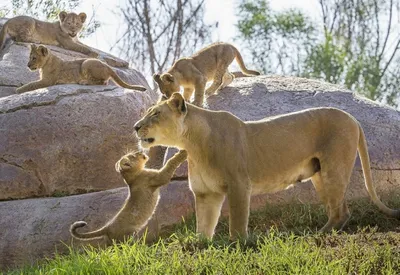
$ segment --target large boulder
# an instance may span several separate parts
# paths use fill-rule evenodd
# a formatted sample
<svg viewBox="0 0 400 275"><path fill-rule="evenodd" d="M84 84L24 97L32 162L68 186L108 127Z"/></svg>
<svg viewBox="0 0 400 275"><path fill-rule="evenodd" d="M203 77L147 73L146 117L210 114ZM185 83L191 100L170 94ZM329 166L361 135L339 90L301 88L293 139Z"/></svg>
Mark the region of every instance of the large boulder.
<svg viewBox="0 0 400 275"><path fill-rule="evenodd" d="M0 226L1 230L0 251L0 270L19 267L25 264L33 264L41 258L53 256L55 252L62 253L69 251L65 244L77 246L84 244L85 242L73 240L69 232L69 228L72 223L79 220L86 220L88 224L82 231L96 229L103 225L117 213L126 198L128 189L124 187L111 190L59 198L43 198L19 200L0 202ZM157 236L160 229L165 226L180 222L183 217L193 212L193 198L187 187L187 182L173 182L167 186L162 187L159 205L149 224L148 235ZM118 180L122 183L122 177ZM97 242L91 242L93 246Z"/></svg>
<svg viewBox="0 0 400 275"><path fill-rule="evenodd" d="M288 113L314 107L330 106L339 108L352 114L361 124L365 132L368 144L374 182L379 193L390 193L395 190L399 190L400 184L400 113L393 108L376 103L347 90L342 87L320 81L294 77L274 76L259 76L237 79L230 85L218 93L207 98L206 107L212 110L222 110L229 111L245 121L259 120L265 117ZM305 201L317 201L311 182L294 187L290 192L284 191L277 193L275 197L285 201L295 198ZM353 198L367 196L360 164L357 159L348 193L348 198ZM187 167L182 165L175 176L182 178L187 177ZM176 149L171 148L167 150L166 160L170 157Z"/></svg>
<svg viewBox="0 0 400 275"><path fill-rule="evenodd" d="M13 94L17 86L39 79L39 72L30 72L26 65L30 50L28 44L18 44L12 43L5 50L0 61L0 94L13 93L8 96L0 98L0 128L2 133L0 137L0 200L66 194L71 194L108 189L123 186L114 170L114 163L127 151L135 149L137 141L133 133L133 125L142 115L146 109L158 99L158 94L150 88L142 74L131 68L115 68L116 72L128 83L144 85L148 91L141 92L124 89L115 85L101 86L77 85L58 85L22 94ZM50 47L54 53L64 59L72 59L82 57L78 53L55 47ZM152 160L156 154L157 149L151 152ZM109 55L110 60L115 58Z"/></svg>

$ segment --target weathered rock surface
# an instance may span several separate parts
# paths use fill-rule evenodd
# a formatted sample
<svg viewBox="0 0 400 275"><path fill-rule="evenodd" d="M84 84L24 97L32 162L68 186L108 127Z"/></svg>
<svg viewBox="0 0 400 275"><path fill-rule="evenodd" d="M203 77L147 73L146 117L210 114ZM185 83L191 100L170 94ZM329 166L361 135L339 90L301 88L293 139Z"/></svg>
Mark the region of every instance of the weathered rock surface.
<svg viewBox="0 0 400 275"><path fill-rule="evenodd" d="M400 113L392 108L378 104L355 94L339 86L319 81L293 77L273 76L261 76L236 79L230 86L224 89L218 94L210 96L207 100L207 108L214 110L227 110L245 121L258 120L268 116L277 115L313 107L331 106L339 108L348 112L357 118L360 122L365 132L369 148L373 177L379 193L389 193L395 190L400 190ZM348 197L354 197L367 196L361 168L357 160L348 192ZM315 200L315 192L310 196L305 195L313 188L311 182L294 187L293 192L282 191L282 196L307 196L307 201L311 199ZM176 176L183 177L187 176L187 170L182 165ZM167 154L169 156L174 155L172 151L177 149L169 148Z"/></svg>
<svg viewBox="0 0 400 275"><path fill-rule="evenodd" d="M126 82L142 85L149 89L145 92L140 92L124 89L116 86L58 85L18 95L11 95L0 99L0 200L50 195L55 193L72 194L83 192L108 189L122 186L119 176L114 170L114 163L129 150L135 149L137 141L133 134L133 125L147 108L157 100L158 96L156 92L151 90L142 74L131 68L115 69ZM26 66L29 54L28 44L13 44L7 48L0 62L0 95L10 94L18 86L38 79L39 72L30 72ZM77 58L80 54L55 47L51 47L57 55L65 59ZM158 149L154 149L150 155L154 156Z"/></svg>
<svg viewBox="0 0 400 275"><path fill-rule="evenodd" d="M103 225L116 214L122 205L127 195L127 188L122 188L80 195L57 198L40 198L0 202L0 226L1 230L0 251L0 269L12 268L31 263L46 256L52 256L56 250L60 253L66 252L68 250L64 244L72 244L72 239L69 232L69 227L74 221L83 220L88 222L87 228L82 228L82 231L96 229ZM193 201L192 196L187 187L187 182L174 182L162 188L160 201L157 210L149 224L149 234L156 235L159 228L181 221L181 217L193 212ZM83 242L74 240L74 245L79 245ZM122 177L118 180L122 183Z"/></svg>

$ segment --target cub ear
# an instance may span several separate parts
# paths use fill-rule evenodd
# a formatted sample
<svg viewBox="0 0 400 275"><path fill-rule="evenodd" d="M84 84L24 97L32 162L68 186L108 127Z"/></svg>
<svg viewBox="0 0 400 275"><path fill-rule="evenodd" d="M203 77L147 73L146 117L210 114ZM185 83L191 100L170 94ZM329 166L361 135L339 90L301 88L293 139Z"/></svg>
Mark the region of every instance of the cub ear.
<svg viewBox="0 0 400 275"><path fill-rule="evenodd" d="M84 23L85 22L87 17L86 13L82 13L84 12L80 13L78 14L80 15L78 15L82 23Z"/></svg>
<svg viewBox="0 0 400 275"><path fill-rule="evenodd" d="M169 82L174 82L174 76L169 73L165 73L161 75L161 79L166 81Z"/></svg>
<svg viewBox="0 0 400 275"><path fill-rule="evenodd" d="M37 48L36 44L30 44L30 47L31 51L36 51L37 49Z"/></svg>
<svg viewBox="0 0 400 275"><path fill-rule="evenodd" d="M186 114L187 110L186 103L183 97L179 92L174 92L176 93L173 93L169 100L168 99L167 103L172 109L180 114Z"/></svg>
<svg viewBox="0 0 400 275"><path fill-rule="evenodd" d="M40 45L37 49L40 54L44 56L47 56L48 54L48 49L44 46Z"/></svg>
<svg viewBox="0 0 400 275"><path fill-rule="evenodd" d="M161 82L161 78L160 74L154 74L153 77L154 81L158 84Z"/></svg>
<svg viewBox="0 0 400 275"><path fill-rule="evenodd" d="M63 22L67 15L67 12L63 11L59 13L59 18L61 22Z"/></svg>

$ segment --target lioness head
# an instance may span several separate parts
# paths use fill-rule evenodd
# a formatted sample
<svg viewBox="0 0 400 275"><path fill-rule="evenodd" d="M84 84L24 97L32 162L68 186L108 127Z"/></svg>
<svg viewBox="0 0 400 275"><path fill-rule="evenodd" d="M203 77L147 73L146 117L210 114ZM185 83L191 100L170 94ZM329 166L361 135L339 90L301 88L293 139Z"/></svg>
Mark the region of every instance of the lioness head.
<svg viewBox="0 0 400 275"><path fill-rule="evenodd" d="M158 103L154 106L148 109L144 117L135 124L134 128L140 141L142 147L147 148L159 145L172 146L176 146L176 141L179 140L184 131L184 121L187 111L187 107L183 97L180 93L174 93L169 99Z"/></svg>
<svg viewBox="0 0 400 275"><path fill-rule="evenodd" d="M153 75L153 79L155 80L159 87L161 92L166 98L170 98L173 93L181 91L180 90L180 85L174 76L169 73L164 73L162 74L155 74Z"/></svg>
<svg viewBox="0 0 400 275"><path fill-rule="evenodd" d="M43 66L46 62L48 58L49 54L49 50L44 46L40 45L41 46L35 46L37 45L33 44L31 46L30 56L28 64L29 69L32 71L42 68Z"/></svg>
<svg viewBox="0 0 400 275"><path fill-rule="evenodd" d="M148 156L144 153L140 151L137 152L129 153L125 155L118 161L117 162L115 166L117 172L123 173L126 172L134 172L143 170L147 161L148 161Z"/></svg>
<svg viewBox="0 0 400 275"><path fill-rule="evenodd" d="M64 11L63 11L59 13L60 25L61 28L63 32L67 33L72 38L76 37L78 33L82 30L83 24L88 16L84 13L80 13L78 16L76 13L68 13Z"/></svg>

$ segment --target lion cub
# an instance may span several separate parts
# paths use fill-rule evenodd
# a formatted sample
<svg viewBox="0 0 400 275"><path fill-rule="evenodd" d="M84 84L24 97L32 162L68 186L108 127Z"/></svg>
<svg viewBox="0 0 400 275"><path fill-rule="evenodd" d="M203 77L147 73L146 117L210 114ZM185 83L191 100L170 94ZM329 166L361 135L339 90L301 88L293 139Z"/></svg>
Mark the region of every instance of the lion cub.
<svg viewBox="0 0 400 275"><path fill-rule="evenodd" d="M85 13L76 14L74 13L68 13L64 11L59 13L60 21L52 22L54 23L41 21L28 16L19 16L9 19L4 25L0 32L0 52L7 37L9 37L18 42L24 42L37 43L60 46L66 49L76 51L94 57L98 57L98 54L88 47L80 43L77 38L78 33L82 30L83 24L87 17Z"/></svg>
<svg viewBox="0 0 400 275"><path fill-rule="evenodd" d="M17 93L21 93L58 84L63 84L76 83L86 85L107 85L109 78L112 78L116 83L122 87L142 91L146 91L145 87L138 85L130 85L123 81L113 70L109 65L97 59L79 59L71 61L65 61L52 54L51 51L44 46L40 45L38 48L34 43L31 47L30 58L27 66L33 71L40 68L40 80L26 84L16 89Z"/></svg>
<svg viewBox="0 0 400 275"><path fill-rule="evenodd" d="M178 167L187 157L187 151L181 150L168 160L165 166L159 170L148 169L144 168L148 158L145 154L141 152L131 153L124 156L116 163L116 170L121 174L129 188L129 194L124 204L120 210L106 225L99 229L91 232L83 233L79 233L75 230L88 224L83 221L78 221L72 224L70 228L70 233L74 238L82 240L90 240L100 238L104 238L107 244L111 244L113 240L121 241L135 233L139 232L152 216L159 201L159 188L164 185L168 184L175 171Z"/></svg>
<svg viewBox="0 0 400 275"><path fill-rule="evenodd" d="M189 101L194 91L194 104L200 106L203 104L204 93L210 95L219 90L225 87L231 83L235 77L233 74L228 71L228 67L235 58L241 69L245 75L261 75L256 71L247 69L244 64L243 59L239 51L231 44L221 42L212 44L196 53L192 56L187 58L181 58L175 62L171 68L166 72L161 74L154 74L153 77L159 86L164 98L169 98L175 92L179 92L181 85L184 89L183 95L186 101ZM205 90L206 82L213 81L211 86Z"/></svg>

